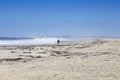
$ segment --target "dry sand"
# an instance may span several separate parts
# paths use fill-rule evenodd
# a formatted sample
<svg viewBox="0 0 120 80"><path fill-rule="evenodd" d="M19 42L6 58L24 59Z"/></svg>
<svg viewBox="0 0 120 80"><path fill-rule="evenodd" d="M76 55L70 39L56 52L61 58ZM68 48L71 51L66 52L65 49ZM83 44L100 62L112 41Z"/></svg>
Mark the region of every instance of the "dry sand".
<svg viewBox="0 0 120 80"><path fill-rule="evenodd" d="M9 46L5 47L5 46L0 47L0 80L120 80L120 39L95 39L86 41L79 42L69 43L58 45L50 45L32 46Z"/></svg>

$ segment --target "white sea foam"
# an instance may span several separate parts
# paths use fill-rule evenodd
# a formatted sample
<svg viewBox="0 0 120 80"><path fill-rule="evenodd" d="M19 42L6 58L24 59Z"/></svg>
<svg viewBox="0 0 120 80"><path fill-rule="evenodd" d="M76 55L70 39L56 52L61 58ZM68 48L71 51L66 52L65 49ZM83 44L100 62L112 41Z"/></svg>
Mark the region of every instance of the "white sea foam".
<svg viewBox="0 0 120 80"><path fill-rule="evenodd" d="M68 40L64 38L34 38L36 39L31 39L17 40L0 40L0 46L13 45L34 45L47 44L55 44L56 43L58 39L61 41L66 41Z"/></svg>

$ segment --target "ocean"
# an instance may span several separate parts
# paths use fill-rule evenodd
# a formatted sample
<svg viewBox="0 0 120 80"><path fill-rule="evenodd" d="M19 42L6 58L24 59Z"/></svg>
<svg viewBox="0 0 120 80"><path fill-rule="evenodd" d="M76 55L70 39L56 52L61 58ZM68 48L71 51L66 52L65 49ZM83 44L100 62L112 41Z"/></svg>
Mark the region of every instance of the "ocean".
<svg viewBox="0 0 120 80"><path fill-rule="evenodd" d="M36 38L7 38L9 37L3 38L4 37L0 38L0 46L10 46L19 45L17 46L21 45L19 46L24 45L37 45L50 44L56 44L58 39L62 42L65 42L70 41L66 38L62 38L54 37L50 37Z"/></svg>
<svg viewBox="0 0 120 80"><path fill-rule="evenodd" d="M81 41L89 39L90 38L82 37L42 37L28 38L16 38L4 37L0 37L0 46L20 46L24 45L22 46L27 45L37 45L52 44L57 44L57 40L60 40L60 43L70 42L74 42Z"/></svg>

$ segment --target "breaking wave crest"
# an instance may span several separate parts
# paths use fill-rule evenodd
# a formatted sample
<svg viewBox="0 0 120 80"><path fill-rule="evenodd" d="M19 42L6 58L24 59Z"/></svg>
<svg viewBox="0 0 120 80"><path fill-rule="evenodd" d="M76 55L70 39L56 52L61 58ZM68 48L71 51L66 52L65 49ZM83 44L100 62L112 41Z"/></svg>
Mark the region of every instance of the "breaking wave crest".
<svg viewBox="0 0 120 80"><path fill-rule="evenodd" d="M24 39L20 40L22 39L14 40L0 40L0 46L14 45L36 45L49 44L55 44L58 39L60 39L58 40L65 42L63 41L67 41L67 39L63 38L36 38L34 39Z"/></svg>

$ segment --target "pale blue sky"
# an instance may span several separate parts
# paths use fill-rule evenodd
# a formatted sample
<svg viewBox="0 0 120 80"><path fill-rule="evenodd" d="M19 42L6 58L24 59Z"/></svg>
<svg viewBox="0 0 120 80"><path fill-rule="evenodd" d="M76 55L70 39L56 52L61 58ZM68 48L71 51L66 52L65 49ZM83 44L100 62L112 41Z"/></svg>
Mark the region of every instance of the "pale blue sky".
<svg viewBox="0 0 120 80"><path fill-rule="evenodd" d="M120 0L0 0L0 36L13 36L17 37L26 36L37 36L41 35L56 36L62 36L66 35L71 36L111 36L116 37L116 36L120 37Z"/></svg>

